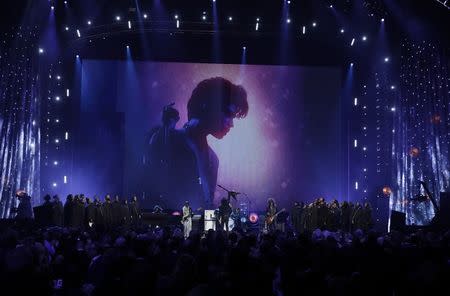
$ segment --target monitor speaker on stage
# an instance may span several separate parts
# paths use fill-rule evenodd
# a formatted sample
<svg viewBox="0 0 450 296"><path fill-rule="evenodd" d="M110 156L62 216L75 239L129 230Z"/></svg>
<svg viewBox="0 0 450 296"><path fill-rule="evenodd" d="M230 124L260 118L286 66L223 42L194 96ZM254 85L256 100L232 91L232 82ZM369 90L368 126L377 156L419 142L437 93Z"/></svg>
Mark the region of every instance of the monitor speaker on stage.
<svg viewBox="0 0 450 296"><path fill-rule="evenodd" d="M450 192L440 192L440 222L443 226L450 227Z"/></svg>
<svg viewBox="0 0 450 296"><path fill-rule="evenodd" d="M392 230L399 231L404 231L406 228L406 215L405 213L393 210L391 211L390 224L390 231L394 231Z"/></svg>

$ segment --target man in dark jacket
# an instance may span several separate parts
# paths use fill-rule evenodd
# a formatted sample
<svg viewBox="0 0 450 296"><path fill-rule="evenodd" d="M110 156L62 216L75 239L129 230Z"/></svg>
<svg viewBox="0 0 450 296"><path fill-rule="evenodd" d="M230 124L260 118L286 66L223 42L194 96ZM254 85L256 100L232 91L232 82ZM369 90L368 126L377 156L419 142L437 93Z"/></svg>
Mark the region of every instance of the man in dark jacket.
<svg viewBox="0 0 450 296"><path fill-rule="evenodd" d="M86 229L88 229L94 226L95 222L96 210L95 206L88 197L87 199L86 197L86 204L87 206L85 208L85 225Z"/></svg>
<svg viewBox="0 0 450 296"><path fill-rule="evenodd" d="M19 204L16 210L16 219L32 219L32 213L31 198L25 191L21 190L19 190L16 194L16 196L19 200Z"/></svg>
<svg viewBox="0 0 450 296"><path fill-rule="evenodd" d="M64 212L64 208L62 203L58 195L54 195L53 198L53 225L59 226L62 227L63 225Z"/></svg>

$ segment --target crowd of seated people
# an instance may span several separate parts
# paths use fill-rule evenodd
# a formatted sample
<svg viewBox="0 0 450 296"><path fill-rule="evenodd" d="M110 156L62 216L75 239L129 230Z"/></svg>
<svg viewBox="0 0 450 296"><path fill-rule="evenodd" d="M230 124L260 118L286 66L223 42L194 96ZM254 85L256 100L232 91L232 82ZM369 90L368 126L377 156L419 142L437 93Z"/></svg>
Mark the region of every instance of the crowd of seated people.
<svg viewBox="0 0 450 296"><path fill-rule="evenodd" d="M450 289L446 281L450 275L450 232L433 233L422 230L407 235L397 232L381 233L359 229L329 231L326 226L311 230L305 227L301 232L288 230L284 232L254 233L215 231L210 230L205 234L192 231L186 240L183 236L183 229L173 226L154 228L141 224L132 224L127 227L84 227L79 223L72 222L62 227L39 227L21 228L15 225L0 225L0 284L4 293L11 291L18 295L34 293L41 295L260 295L435 295L445 295ZM76 208L79 197L69 200L64 209L71 205ZM109 207L112 203L107 200L100 207Z"/></svg>

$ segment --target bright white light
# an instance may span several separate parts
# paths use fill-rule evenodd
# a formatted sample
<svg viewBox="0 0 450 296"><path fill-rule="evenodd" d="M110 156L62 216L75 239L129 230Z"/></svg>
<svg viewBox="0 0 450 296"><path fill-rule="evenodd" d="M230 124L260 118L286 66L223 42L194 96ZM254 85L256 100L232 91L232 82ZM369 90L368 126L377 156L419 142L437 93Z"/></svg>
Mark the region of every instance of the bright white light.
<svg viewBox="0 0 450 296"><path fill-rule="evenodd" d="M174 18L177 19L178 19L178 15L175 15Z"/></svg>
<svg viewBox="0 0 450 296"><path fill-rule="evenodd" d="M55 119L55 122L58 123L59 123L59 119Z"/></svg>
<svg viewBox="0 0 450 296"><path fill-rule="evenodd" d="M89 19L87 22L88 25L91 25L92 23Z"/></svg>
<svg viewBox="0 0 450 296"><path fill-rule="evenodd" d="M392 112L395 112L396 110L395 106L394 108L393 106L391 109Z"/></svg>
<svg viewBox="0 0 450 296"><path fill-rule="evenodd" d="M291 19L289 17L286 21L288 24L291 23Z"/></svg>
<svg viewBox="0 0 450 296"><path fill-rule="evenodd" d="M228 19L230 21L234 20L233 19L232 16L229 16Z"/></svg>
<svg viewBox="0 0 450 296"><path fill-rule="evenodd" d="M355 42L355 38L353 38L351 42L351 46L353 46Z"/></svg>
<svg viewBox="0 0 450 296"><path fill-rule="evenodd" d="M343 33L346 31L343 29L341 29L340 32Z"/></svg>
<svg viewBox="0 0 450 296"><path fill-rule="evenodd" d="M53 183L52 185L53 187L57 187L57 183Z"/></svg>
<svg viewBox="0 0 450 296"><path fill-rule="evenodd" d="M354 106L357 106L358 104L358 98L355 97L354 100Z"/></svg>
<svg viewBox="0 0 450 296"><path fill-rule="evenodd" d="M59 75L55 78L57 78L57 80L61 80L61 76Z"/></svg>
<svg viewBox="0 0 450 296"><path fill-rule="evenodd" d="M121 19L121 17L120 16L116 16L115 20L116 18L116 21L120 21Z"/></svg>
<svg viewBox="0 0 450 296"><path fill-rule="evenodd" d="M69 97L70 95L70 90L68 89L66 89L66 97Z"/></svg>
<svg viewBox="0 0 450 296"><path fill-rule="evenodd" d="M56 101L60 101L60 97L58 96L56 96L55 99Z"/></svg>
<svg viewBox="0 0 450 296"><path fill-rule="evenodd" d="M358 189L359 185L358 187L358 182L355 182L355 190L359 190Z"/></svg>
<svg viewBox="0 0 450 296"><path fill-rule="evenodd" d="M258 23L260 20L259 16L256 20Z"/></svg>
<svg viewBox="0 0 450 296"><path fill-rule="evenodd" d="M176 22L176 27L179 28L180 26L180 22L178 19Z"/></svg>
<svg viewBox="0 0 450 296"><path fill-rule="evenodd" d="M81 34L78 28L77 31L77 35L80 39L81 36Z"/></svg>
<svg viewBox="0 0 450 296"><path fill-rule="evenodd" d="M128 44L126 47L128 50L130 48Z"/></svg>
<svg viewBox="0 0 450 296"><path fill-rule="evenodd" d="M383 18L382 17L381 22L384 22L386 20Z"/></svg>
<svg viewBox="0 0 450 296"><path fill-rule="evenodd" d="M78 60L80 56L77 54L76 57Z"/></svg>
<svg viewBox="0 0 450 296"><path fill-rule="evenodd" d="M55 166L58 165L58 161L54 161L54 163L53 163Z"/></svg>
<svg viewBox="0 0 450 296"><path fill-rule="evenodd" d="M332 4L328 7L333 8L333 5Z"/></svg>
<svg viewBox="0 0 450 296"><path fill-rule="evenodd" d="M366 151L368 149L365 147L363 147L363 151Z"/></svg>
<svg viewBox="0 0 450 296"><path fill-rule="evenodd" d="M39 48L39 54L43 54L44 53L44 49L43 48Z"/></svg>
<svg viewBox="0 0 450 296"><path fill-rule="evenodd" d="M65 28L66 31L69 31L69 27L67 25Z"/></svg>
<svg viewBox="0 0 450 296"><path fill-rule="evenodd" d="M390 89L391 87L391 90L394 90L396 87L393 85L391 85Z"/></svg>
<svg viewBox="0 0 450 296"><path fill-rule="evenodd" d="M203 20L206 20L206 16L204 14L202 17Z"/></svg>
<svg viewBox="0 0 450 296"><path fill-rule="evenodd" d="M67 132L65 132L65 140L68 140L69 138L69 133Z"/></svg>
<svg viewBox="0 0 450 296"><path fill-rule="evenodd" d="M246 49L245 45L243 48L244 52Z"/></svg>
<svg viewBox="0 0 450 296"><path fill-rule="evenodd" d="M65 2L63 3L67 5L68 2L67 1L63 1Z"/></svg>
<svg viewBox="0 0 450 296"><path fill-rule="evenodd" d="M351 64L350 62L350 66L353 67L354 65L353 61Z"/></svg>
<svg viewBox="0 0 450 296"><path fill-rule="evenodd" d="M367 40L367 36L363 36L362 39L362 41L366 41Z"/></svg>
<svg viewBox="0 0 450 296"><path fill-rule="evenodd" d="M356 148L358 146L358 142L357 139L354 139L354 147Z"/></svg>
<svg viewBox="0 0 450 296"><path fill-rule="evenodd" d="M315 23L314 21L312 24L313 27L316 27L317 25L316 21Z"/></svg>
<svg viewBox="0 0 450 296"><path fill-rule="evenodd" d="M257 22L255 26L255 30L258 31L259 29L259 23Z"/></svg>
<svg viewBox="0 0 450 296"><path fill-rule="evenodd" d="M143 14L144 19L147 19L148 17L148 15L147 14Z"/></svg>
<svg viewBox="0 0 450 296"><path fill-rule="evenodd" d="M64 183L65 184L67 184L67 176L65 176L63 177Z"/></svg>
<svg viewBox="0 0 450 296"><path fill-rule="evenodd" d="M34 119L32 122L33 127L34 125L35 127L36 122Z"/></svg>
<svg viewBox="0 0 450 296"><path fill-rule="evenodd" d="M128 28L131 29L131 21L128 21Z"/></svg>
<svg viewBox="0 0 450 296"><path fill-rule="evenodd" d="M54 10L56 8L53 6L51 6L51 10Z"/></svg>
<svg viewBox="0 0 450 296"><path fill-rule="evenodd" d="M306 26L303 26L302 29L302 33L305 34L306 34Z"/></svg>
<svg viewBox="0 0 450 296"><path fill-rule="evenodd" d="M384 60L384 62L389 62L389 57L385 57Z"/></svg>
<svg viewBox="0 0 450 296"><path fill-rule="evenodd" d="M291 1L289 0L286 2L289 4L291 4Z"/></svg>
<svg viewBox="0 0 450 296"><path fill-rule="evenodd" d="M59 144L57 143L59 143L59 139L55 139L55 143Z"/></svg>

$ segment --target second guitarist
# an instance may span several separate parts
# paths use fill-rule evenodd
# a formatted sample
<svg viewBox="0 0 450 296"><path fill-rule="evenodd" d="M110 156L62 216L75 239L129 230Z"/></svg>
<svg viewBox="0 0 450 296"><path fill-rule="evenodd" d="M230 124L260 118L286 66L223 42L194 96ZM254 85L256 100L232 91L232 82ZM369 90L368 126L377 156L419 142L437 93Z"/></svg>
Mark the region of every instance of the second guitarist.
<svg viewBox="0 0 450 296"><path fill-rule="evenodd" d="M275 230L275 225L274 220L277 213L277 206L275 200L272 198L268 198L267 202L266 213L266 218L265 227L268 232L271 232Z"/></svg>

